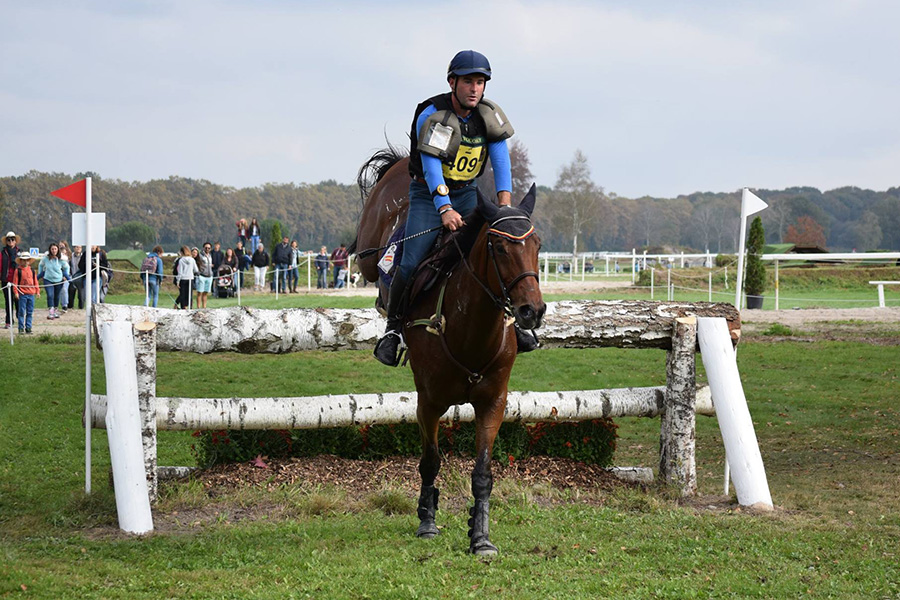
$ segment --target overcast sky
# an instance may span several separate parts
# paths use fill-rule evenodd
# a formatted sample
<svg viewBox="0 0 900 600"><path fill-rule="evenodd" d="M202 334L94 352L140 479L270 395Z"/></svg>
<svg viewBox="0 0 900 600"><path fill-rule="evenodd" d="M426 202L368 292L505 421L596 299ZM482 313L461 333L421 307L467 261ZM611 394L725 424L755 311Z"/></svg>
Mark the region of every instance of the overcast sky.
<svg viewBox="0 0 900 600"><path fill-rule="evenodd" d="M473 48L487 55L495 72L486 94L503 107L527 149L538 184L553 186L559 170L580 148L588 157L594 181L610 192L629 197L810 185L824 190L849 185L880 190L900 185L900 2L892 0L578 2L574 0L459 2L145 1L0 1L0 177L35 170L72 173L91 170L104 177L140 181L177 175L241 187L273 182L353 182L359 165L388 139L404 146L415 104L446 89L446 66L456 50Z"/></svg>

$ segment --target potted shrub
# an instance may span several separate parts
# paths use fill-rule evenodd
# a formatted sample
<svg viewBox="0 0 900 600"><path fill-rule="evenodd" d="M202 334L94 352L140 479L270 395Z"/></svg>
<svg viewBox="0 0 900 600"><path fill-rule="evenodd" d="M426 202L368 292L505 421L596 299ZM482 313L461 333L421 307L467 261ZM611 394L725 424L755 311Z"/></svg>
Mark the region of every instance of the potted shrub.
<svg viewBox="0 0 900 600"><path fill-rule="evenodd" d="M747 245L747 258L744 288L747 296L747 309L761 309L763 302L763 295L766 285L766 271L761 259L761 254L765 244L765 235L761 219L758 215L752 222L748 236Z"/></svg>

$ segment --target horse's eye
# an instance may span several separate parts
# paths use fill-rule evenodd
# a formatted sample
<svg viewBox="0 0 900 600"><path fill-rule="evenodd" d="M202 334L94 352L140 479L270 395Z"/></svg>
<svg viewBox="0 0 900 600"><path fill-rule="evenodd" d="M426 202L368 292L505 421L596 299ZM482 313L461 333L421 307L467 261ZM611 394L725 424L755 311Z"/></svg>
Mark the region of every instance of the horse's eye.
<svg viewBox="0 0 900 600"><path fill-rule="evenodd" d="M507 254L507 250L503 244L498 244L496 247L496 252L501 255L505 255Z"/></svg>

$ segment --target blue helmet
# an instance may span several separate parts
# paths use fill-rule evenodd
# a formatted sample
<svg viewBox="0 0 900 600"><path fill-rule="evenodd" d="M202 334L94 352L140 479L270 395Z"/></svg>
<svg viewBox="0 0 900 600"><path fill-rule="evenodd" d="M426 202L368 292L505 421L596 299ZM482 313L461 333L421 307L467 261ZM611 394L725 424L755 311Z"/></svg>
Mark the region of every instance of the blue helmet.
<svg viewBox="0 0 900 600"><path fill-rule="evenodd" d="M448 67L448 78L452 76L456 77L474 74L481 74L485 76L486 80L490 80L492 75L490 64L487 58L482 54L473 50L465 50L457 53L451 61Z"/></svg>

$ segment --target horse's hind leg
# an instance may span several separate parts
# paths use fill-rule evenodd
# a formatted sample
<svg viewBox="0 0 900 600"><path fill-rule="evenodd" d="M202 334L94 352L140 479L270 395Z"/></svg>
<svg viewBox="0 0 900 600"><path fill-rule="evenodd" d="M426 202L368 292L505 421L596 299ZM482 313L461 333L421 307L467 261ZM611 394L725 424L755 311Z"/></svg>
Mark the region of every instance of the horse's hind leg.
<svg viewBox="0 0 900 600"><path fill-rule="evenodd" d="M422 398L417 409L417 415L422 441L423 451L419 466L419 471L422 481L417 511L420 522L416 535L421 538L432 538L439 533L435 520L436 513L438 506L438 489L434 486L435 480L441 465L437 436L439 419L442 413L435 414L435 410L430 410L422 405Z"/></svg>
<svg viewBox="0 0 900 600"><path fill-rule="evenodd" d="M476 446L477 458L472 474L472 490L475 501L474 505L470 510L469 528L470 546L470 553L478 555L493 555L498 553L498 549L489 540L489 501L493 484L491 465L492 447L502 421L505 402L499 402L483 411L476 408Z"/></svg>

